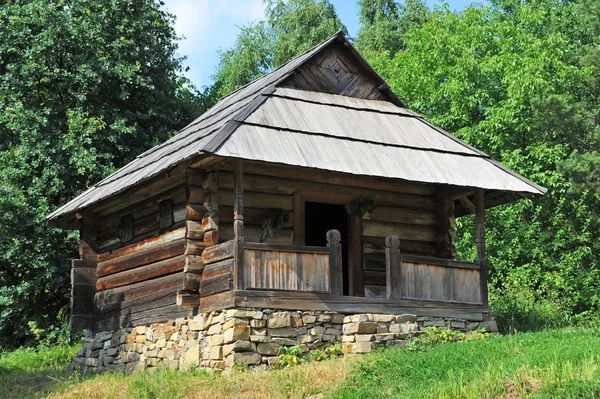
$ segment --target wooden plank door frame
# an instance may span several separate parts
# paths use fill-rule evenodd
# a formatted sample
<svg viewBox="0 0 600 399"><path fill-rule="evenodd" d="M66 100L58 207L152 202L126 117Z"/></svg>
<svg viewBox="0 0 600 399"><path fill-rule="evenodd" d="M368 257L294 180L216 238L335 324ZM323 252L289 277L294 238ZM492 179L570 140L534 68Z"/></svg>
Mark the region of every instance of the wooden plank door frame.
<svg viewBox="0 0 600 399"><path fill-rule="evenodd" d="M349 242L348 243L348 272L349 296L364 297L363 244L363 219L362 215L348 215ZM305 202L311 202L324 203L336 205L348 205L347 203L338 201L331 193L314 190L308 190L304 189L294 191L294 221L293 225L294 233L293 235L294 245L305 245Z"/></svg>

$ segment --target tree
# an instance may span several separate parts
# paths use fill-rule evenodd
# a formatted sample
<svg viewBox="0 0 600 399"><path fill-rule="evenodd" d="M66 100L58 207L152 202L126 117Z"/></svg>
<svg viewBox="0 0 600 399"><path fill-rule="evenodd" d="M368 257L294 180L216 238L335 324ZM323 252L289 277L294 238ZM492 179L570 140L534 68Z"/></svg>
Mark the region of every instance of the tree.
<svg viewBox="0 0 600 399"><path fill-rule="evenodd" d="M430 17L430 11L423 0L406 0L405 4L400 4L393 0L359 0L361 27L356 44L358 49L363 52L373 52L386 51L391 57L404 48L404 36L412 29L422 26Z"/></svg>
<svg viewBox="0 0 600 399"><path fill-rule="evenodd" d="M327 0L264 0L266 7L266 16L264 20L257 21L242 27L233 47L220 53L220 63L213 78L218 89L219 96L223 96L278 67L297 55L311 48L340 30L347 31L337 16L333 5Z"/></svg>
<svg viewBox="0 0 600 399"><path fill-rule="evenodd" d="M18 346L33 338L28 328L28 321L43 329L56 323L56 316L68 303L70 258L77 257L77 234L44 227L46 215L143 151L165 139L200 113L195 104L195 93L181 76L181 58L176 57L177 39L173 27L173 17L161 9L161 3L151 0L8 0L0 5L0 166L2 173L0 188L0 346Z"/></svg>
<svg viewBox="0 0 600 399"><path fill-rule="evenodd" d="M518 313L524 318L522 322L535 321L541 311L551 322L596 310L600 304L600 230L600 196L597 188L598 144L598 83L600 60L598 56L598 16L591 17L584 11L598 8L598 1L572 3L559 1L506 1L495 1L490 7L473 6L456 15L445 8L438 9L424 26L414 28L405 35L404 51L400 51L389 61L389 52L370 53L369 57L375 68L387 78L394 90L406 96L409 107L421 112L429 119L494 157L510 168L548 188L548 193L542 198L522 200L514 204L489 210L486 222L492 305L504 321ZM461 257L472 260L475 256L472 219L461 222L464 233L457 246ZM588 178L596 176L596 185Z"/></svg>

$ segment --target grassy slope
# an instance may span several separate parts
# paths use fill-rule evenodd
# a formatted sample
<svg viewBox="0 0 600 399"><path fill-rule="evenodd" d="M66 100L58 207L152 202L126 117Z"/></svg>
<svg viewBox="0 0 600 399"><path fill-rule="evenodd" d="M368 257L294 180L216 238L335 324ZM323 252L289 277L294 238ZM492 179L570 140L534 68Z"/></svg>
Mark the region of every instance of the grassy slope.
<svg viewBox="0 0 600 399"><path fill-rule="evenodd" d="M284 397L301 398L320 393L332 398L379 398L390 397L415 398L430 397L467 398L500 397L586 398L600 397L600 329L566 329L493 338L483 341L448 344L417 352L395 349L360 357L350 357L318 363L311 363L287 369L264 372L237 372L232 375L222 376L218 374L193 371L182 373L162 371L151 375L109 375L84 377L68 376L60 369L74 348L64 348L38 354L20 351L0 356L0 398L43 396L66 398L171 398L182 397L205 398L277 398Z"/></svg>

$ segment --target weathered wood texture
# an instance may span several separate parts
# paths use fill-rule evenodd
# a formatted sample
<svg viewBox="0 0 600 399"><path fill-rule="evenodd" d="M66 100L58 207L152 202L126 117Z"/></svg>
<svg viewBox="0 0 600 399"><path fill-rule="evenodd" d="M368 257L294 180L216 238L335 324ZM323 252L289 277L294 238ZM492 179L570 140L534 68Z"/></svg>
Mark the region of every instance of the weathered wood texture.
<svg viewBox="0 0 600 399"><path fill-rule="evenodd" d="M252 289L266 289L323 292L329 292L330 288L329 265L329 252L326 248L294 247L294 250L260 247L259 245L247 244L244 250L244 276L245 288Z"/></svg>
<svg viewBox="0 0 600 399"><path fill-rule="evenodd" d="M202 254L202 260L205 265L201 276L199 296L200 296L200 305L201 307L203 298L207 298L233 289L234 253L235 244L234 239L226 242L206 248Z"/></svg>
<svg viewBox="0 0 600 399"><path fill-rule="evenodd" d="M72 260L71 279L70 314L70 327L75 330L89 329L93 328L94 320L93 314L94 308L94 297L96 290L96 280L95 269L98 262L98 255L95 250L96 244L95 240L96 236L96 228L94 224L87 223L85 219L81 222L79 253L81 259Z"/></svg>

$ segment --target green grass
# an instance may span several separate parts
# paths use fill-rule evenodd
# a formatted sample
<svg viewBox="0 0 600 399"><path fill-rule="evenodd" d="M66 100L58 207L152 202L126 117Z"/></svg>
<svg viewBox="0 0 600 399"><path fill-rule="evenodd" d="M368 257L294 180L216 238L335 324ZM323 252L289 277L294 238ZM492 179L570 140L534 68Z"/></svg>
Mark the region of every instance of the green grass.
<svg viewBox="0 0 600 399"><path fill-rule="evenodd" d="M79 348L79 346L57 346L38 350L30 348L25 348L6 353L0 353L0 398L16 398L37 397L49 393L55 388L64 384L73 379L66 371L67 366Z"/></svg>
<svg viewBox="0 0 600 399"><path fill-rule="evenodd" d="M393 349L369 355L358 365L353 377L346 381L332 397L337 398L380 398L384 397L413 398L488 398L504 397L519 398L523 397L546 398L600 398L600 329L568 329L519 334L511 336L493 337L483 341L447 344L415 352L398 349Z"/></svg>
<svg viewBox="0 0 600 399"><path fill-rule="evenodd" d="M316 363L308 363L284 369L261 372L246 371L225 375L200 371L176 372L161 370L151 374L126 375L114 374L79 376L68 376L64 368L78 347L60 347L38 351L20 350L0 355L0 398L50 397L55 398L280 398L305 398L322 393L324 398L577 398L600 398L600 329L594 328L553 330L490 338L485 340L445 344L430 347L410 346L418 350L391 349L363 356L356 356Z"/></svg>

